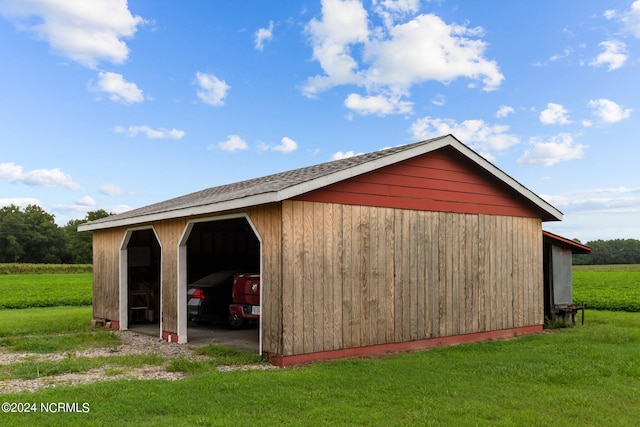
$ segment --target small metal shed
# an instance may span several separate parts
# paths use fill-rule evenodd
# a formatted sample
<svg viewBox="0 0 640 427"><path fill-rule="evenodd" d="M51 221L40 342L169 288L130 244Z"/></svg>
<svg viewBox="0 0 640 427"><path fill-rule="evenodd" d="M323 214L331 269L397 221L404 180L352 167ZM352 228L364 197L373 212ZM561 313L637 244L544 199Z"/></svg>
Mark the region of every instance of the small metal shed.
<svg viewBox="0 0 640 427"><path fill-rule="evenodd" d="M584 315L584 305L578 305L573 302L572 279L572 254L587 254L592 252L590 247L560 236L543 230L543 249L545 317L552 321L563 321L575 323L575 314L582 309Z"/></svg>

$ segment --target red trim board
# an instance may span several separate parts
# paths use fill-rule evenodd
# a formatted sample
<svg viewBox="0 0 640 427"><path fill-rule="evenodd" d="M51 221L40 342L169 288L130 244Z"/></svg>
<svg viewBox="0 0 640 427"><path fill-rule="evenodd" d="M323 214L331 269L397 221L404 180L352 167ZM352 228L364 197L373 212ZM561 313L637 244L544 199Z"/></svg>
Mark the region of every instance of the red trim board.
<svg viewBox="0 0 640 427"><path fill-rule="evenodd" d="M339 359L404 352L457 344L479 342L497 339L506 339L528 334L539 333L543 330L543 325L534 325L534 326L475 333L397 343L375 345L319 352L288 356L274 355L269 355L269 359L274 365L282 367L286 366L304 364L321 361L327 361Z"/></svg>

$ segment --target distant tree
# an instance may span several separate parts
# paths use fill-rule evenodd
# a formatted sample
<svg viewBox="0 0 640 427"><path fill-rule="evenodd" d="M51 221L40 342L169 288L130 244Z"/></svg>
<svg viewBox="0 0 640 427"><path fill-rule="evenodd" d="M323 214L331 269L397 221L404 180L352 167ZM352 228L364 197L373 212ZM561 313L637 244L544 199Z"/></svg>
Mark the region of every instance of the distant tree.
<svg viewBox="0 0 640 427"><path fill-rule="evenodd" d="M11 263L19 262L24 254L23 243L24 222L23 213L18 206L11 205L0 208L0 262Z"/></svg>
<svg viewBox="0 0 640 427"><path fill-rule="evenodd" d="M597 265L608 264L640 264L640 241L635 239L615 239L611 240L600 240L590 241L585 243L592 248L592 253L587 255L574 255L573 260L575 264L593 264Z"/></svg>
<svg viewBox="0 0 640 427"><path fill-rule="evenodd" d="M78 232L77 227L81 224L109 216L113 214L102 209L95 211L91 211L87 213L84 219L69 220L63 228L65 239L65 254L63 262L78 264L88 264L92 263L92 232Z"/></svg>
<svg viewBox="0 0 640 427"><path fill-rule="evenodd" d="M59 263L63 245L62 233L56 224L54 216L46 212L40 207L36 205L29 205L23 210L13 204L0 209L0 262L9 262L54 263Z"/></svg>
<svg viewBox="0 0 640 427"><path fill-rule="evenodd" d="M112 215L104 210L99 210L88 212L83 220L71 220L63 227L59 227L55 222L55 217L36 205L29 205L23 210L15 204L0 208L0 262L7 263L23 262L28 263L92 263L92 236L90 232L78 233L77 226L83 223Z"/></svg>
<svg viewBox="0 0 640 427"><path fill-rule="evenodd" d="M60 263L62 255L64 251L64 242L62 232L55 222L55 216L43 210L40 206L34 205L28 205L24 210L23 247L24 251L23 262L36 263Z"/></svg>

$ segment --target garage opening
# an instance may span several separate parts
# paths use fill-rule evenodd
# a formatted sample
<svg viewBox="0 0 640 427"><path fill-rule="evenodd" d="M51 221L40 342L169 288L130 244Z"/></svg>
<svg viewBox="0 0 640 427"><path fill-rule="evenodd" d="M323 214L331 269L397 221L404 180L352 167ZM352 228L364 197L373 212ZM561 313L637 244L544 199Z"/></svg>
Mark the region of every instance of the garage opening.
<svg viewBox="0 0 640 427"><path fill-rule="evenodd" d="M259 351L260 265L260 242L253 229L245 217L239 217L194 223L186 241L187 329L188 341L193 342L210 341L255 351Z"/></svg>
<svg viewBox="0 0 640 427"><path fill-rule="evenodd" d="M126 248L127 264L127 304L128 328L134 330L159 336L160 318L160 290L161 268L161 250L160 245L152 229L145 229L131 232Z"/></svg>

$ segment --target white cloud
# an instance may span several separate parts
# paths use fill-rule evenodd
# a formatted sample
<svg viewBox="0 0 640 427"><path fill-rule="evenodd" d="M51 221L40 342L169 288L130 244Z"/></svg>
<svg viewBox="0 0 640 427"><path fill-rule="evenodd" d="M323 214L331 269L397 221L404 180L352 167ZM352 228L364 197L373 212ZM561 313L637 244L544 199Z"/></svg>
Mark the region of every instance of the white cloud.
<svg viewBox="0 0 640 427"><path fill-rule="evenodd" d="M501 105L496 113L496 117L501 118L507 117L509 114L513 114L515 111L512 107L504 105Z"/></svg>
<svg viewBox="0 0 640 427"><path fill-rule="evenodd" d="M11 182L15 181L19 181L23 175L23 170L22 166L17 165L11 162L7 163L0 163L0 179L5 180Z"/></svg>
<svg viewBox="0 0 640 427"><path fill-rule="evenodd" d="M374 114L382 116L390 114L403 114L411 112L413 103L405 101L401 101L399 96L395 96L388 97L384 95L366 96L361 96L358 94L352 93L344 101L345 106L351 110L363 115Z"/></svg>
<svg viewBox="0 0 640 427"><path fill-rule="evenodd" d="M128 105L141 102L144 100L143 91L139 89L135 83L125 81L123 75L111 72L99 72L98 75L99 79L98 83L94 85L90 83L89 88L96 92L103 92L107 94L110 100Z"/></svg>
<svg viewBox="0 0 640 427"><path fill-rule="evenodd" d="M565 193L548 195L543 194L540 196L562 211L565 215L565 221L547 225L552 232L573 237L580 237L583 242L598 239L627 238L637 236L637 219L640 212L640 188L616 187L618 188L607 188L583 189Z"/></svg>
<svg viewBox="0 0 640 427"><path fill-rule="evenodd" d="M603 123L615 123L630 117L632 109L626 108L608 99L599 99L597 100L590 100L588 105L594 110L593 114L597 116Z"/></svg>
<svg viewBox="0 0 640 427"><path fill-rule="evenodd" d="M32 205L42 206L42 203L38 199L34 198L25 197L23 198L0 198L0 206L8 206L13 205L22 208Z"/></svg>
<svg viewBox="0 0 640 427"><path fill-rule="evenodd" d="M578 190L575 192L578 194L619 194L640 193L640 187L626 187L620 186L622 187L605 188L601 188Z"/></svg>
<svg viewBox="0 0 640 427"><path fill-rule="evenodd" d="M304 88L305 95L312 96L335 85L358 83L362 79L356 75L358 64L351 54L350 44L365 43L369 37L367 13L362 4L356 0L322 0L322 20L313 19L307 24L306 31L310 35L313 48L313 58L319 62L326 75L311 77Z"/></svg>
<svg viewBox="0 0 640 427"><path fill-rule="evenodd" d="M104 210L107 210L109 212L114 212L115 214L119 214L133 209L133 208L127 205L114 205L116 206L112 206L107 209Z"/></svg>
<svg viewBox="0 0 640 427"><path fill-rule="evenodd" d="M128 57L129 49L123 39L133 37L139 26L146 22L142 17L132 15L125 0L103 0L81 1L57 0L6 0L0 3L0 13L14 22L17 28L35 34L37 38L46 41L55 53L90 68L95 68L102 60L121 65Z"/></svg>
<svg viewBox="0 0 640 427"><path fill-rule="evenodd" d="M197 72L196 77L199 88L196 95L206 104L213 106L220 106L224 105L224 100L231 87L223 80L220 79L212 73L207 73Z"/></svg>
<svg viewBox="0 0 640 427"><path fill-rule="evenodd" d="M259 141L257 147L258 152L261 153L268 151L271 149L271 146L266 143L263 141Z"/></svg>
<svg viewBox="0 0 640 427"><path fill-rule="evenodd" d="M27 185L43 187L52 187L57 186L74 190L80 189L80 186L74 182L71 176L62 172L59 168L51 169L36 169L31 171L25 172L22 166L11 163L0 163L0 180L4 180L10 182L20 182Z"/></svg>
<svg viewBox="0 0 640 427"><path fill-rule="evenodd" d="M420 7L420 0L373 0L374 10L382 19L387 27L391 26L396 21L410 14L414 14L418 12Z"/></svg>
<svg viewBox="0 0 640 427"><path fill-rule="evenodd" d="M233 152L247 149L248 147L247 143L238 135L229 135L226 140L218 143L217 146L220 149L224 151Z"/></svg>
<svg viewBox="0 0 640 427"><path fill-rule="evenodd" d="M630 9L623 14L621 19L627 30L636 37L640 39L640 0L635 0L631 5Z"/></svg>
<svg viewBox="0 0 640 427"><path fill-rule="evenodd" d="M130 137L136 137L140 133L145 134L147 138L152 139L181 139L185 136L185 132L181 130L160 128L161 129L152 129L151 127L144 125L140 126L130 126L127 128L121 126L117 126L113 129L117 133L121 133L125 134Z"/></svg>
<svg viewBox="0 0 640 427"><path fill-rule="evenodd" d="M95 206L96 204L95 200L90 196L86 195L76 201L77 206L78 205L90 207L91 206Z"/></svg>
<svg viewBox="0 0 640 427"><path fill-rule="evenodd" d="M628 58L628 55L626 51L626 44L623 42L615 40L611 40L609 41L600 42L599 46L603 47L604 51L591 61L589 65L596 67L603 65L608 65L608 72L622 67L626 62Z"/></svg>
<svg viewBox="0 0 640 427"><path fill-rule="evenodd" d="M408 22L390 28L388 39L373 39L365 47L365 59L372 64L367 72L367 81L373 84L407 87L415 83L431 80L447 83L461 77L483 80L485 90L492 90L497 88L504 78L495 62L486 60L484 54L486 43L473 38L480 34L480 30L459 25L447 25L439 16L431 15L420 15Z"/></svg>
<svg viewBox="0 0 640 427"><path fill-rule="evenodd" d="M615 18L617 16L617 12L614 10L607 10L603 13L603 17L608 20Z"/></svg>
<svg viewBox="0 0 640 427"><path fill-rule="evenodd" d="M466 144L477 150L484 152L489 152L500 151L519 143L519 139L514 135L508 133L509 127L505 125L490 125L481 120L466 120L459 124L455 120L451 119L432 118L428 116L417 120L412 124L411 130L414 140L424 140L448 134L452 134Z"/></svg>
<svg viewBox="0 0 640 427"><path fill-rule="evenodd" d="M548 64L568 57L573 53L573 49L570 47L564 49L562 53L558 53L553 55L546 60L547 61L541 62L539 61L534 63L533 66L540 67L550 65ZM569 33L569 34L573 36L573 33L572 33L565 28L565 30L564 31Z"/></svg>
<svg viewBox="0 0 640 427"><path fill-rule="evenodd" d="M131 193L126 191L120 187L112 184L106 183L99 186L98 191L102 194L106 195L111 196L126 194L133 194Z"/></svg>
<svg viewBox="0 0 640 427"><path fill-rule="evenodd" d="M618 188L606 188L584 189L565 194L541 196L546 200L565 212L576 213L580 212L601 213L628 213L633 212L640 213L640 188L616 187Z"/></svg>
<svg viewBox="0 0 640 427"><path fill-rule="evenodd" d="M558 54L552 55L549 59L550 62L554 62L567 57L571 55L573 52L574 51L570 48L565 48L565 49L562 54Z"/></svg>
<svg viewBox="0 0 640 427"><path fill-rule="evenodd" d="M572 122L568 119L568 112L562 105L553 103L548 103L546 109L541 112L539 116L540 122L546 125L556 124L565 125Z"/></svg>
<svg viewBox="0 0 640 427"><path fill-rule="evenodd" d="M433 104L437 106L444 106L446 103L446 96L442 94L438 94L434 96L431 101L432 103Z"/></svg>
<svg viewBox="0 0 640 427"><path fill-rule="evenodd" d="M281 152L286 154L295 151L298 147L298 143L294 140L286 136L281 139L281 143L278 145L272 146L262 141L258 143L257 149L260 153L267 151L276 151Z"/></svg>
<svg viewBox="0 0 640 427"><path fill-rule="evenodd" d="M411 0L394 2L390 1L374 1L374 11L382 16L386 26L376 28L370 20L362 2L354 0L322 0L322 19L311 19L306 28L313 50L313 59L319 63L324 73L309 78L303 88L304 95L312 97L323 91L339 85L356 85L366 89L368 95L350 99L349 104L358 108L358 112L372 114L371 108L363 108L363 100L380 101L380 96L390 99L397 99L395 104L410 109L411 103L400 101L401 97L408 96L412 85L427 81L438 81L446 84L458 78L465 78L483 81L485 91L496 89L504 79L496 62L485 59L486 43L481 40L482 29L446 23L435 14L419 15L404 23L395 24L395 20L418 12L418 2ZM385 108L374 108L375 114L384 114ZM398 108L388 110L396 113ZM362 53L359 57L353 52Z"/></svg>
<svg viewBox="0 0 640 427"><path fill-rule="evenodd" d="M550 138L546 141L538 138L532 138L530 142L533 148L526 150L522 157L518 160L518 164L540 164L546 166L550 166L562 161L582 158L584 153L586 146L576 143L571 135L567 133L562 133Z"/></svg>
<svg viewBox="0 0 640 427"><path fill-rule="evenodd" d="M261 51L264 49L264 45L265 41L271 40L273 36L273 31L274 25L273 21L270 21L268 28L261 28L256 31L255 36L255 49Z"/></svg>
<svg viewBox="0 0 640 427"><path fill-rule="evenodd" d="M298 146L297 142L290 138L285 136L281 140L281 144L273 147L272 149L273 151L277 151L287 154L285 153L290 153L294 151L298 148Z"/></svg>
<svg viewBox="0 0 640 427"><path fill-rule="evenodd" d="M363 154L362 152L357 153L351 150L350 151L342 152L344 151L339 151L335 153L331 156L331 160L339 160L352 157Z"/></svg>

